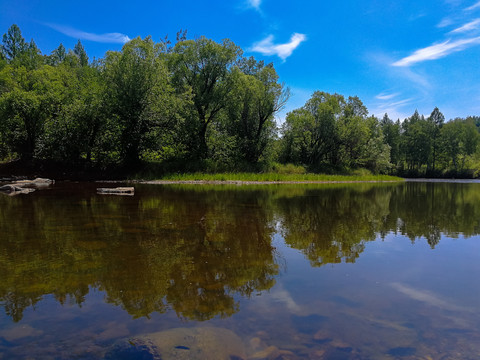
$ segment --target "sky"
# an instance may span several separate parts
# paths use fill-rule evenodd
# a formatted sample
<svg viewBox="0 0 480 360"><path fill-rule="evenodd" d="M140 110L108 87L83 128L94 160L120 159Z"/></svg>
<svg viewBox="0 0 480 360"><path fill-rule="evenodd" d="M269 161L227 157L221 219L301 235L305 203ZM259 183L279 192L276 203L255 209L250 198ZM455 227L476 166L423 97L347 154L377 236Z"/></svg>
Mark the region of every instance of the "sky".
<svg viewBox="0 0 480 360"><path fill-rule="evenodd" d="M45 0L0 0L0 34L5 33L12 24L17 24L26 40L33 39L44 54L49 54L61 43L67 48L72 48L80 38L90 58L102 58L107 50L119 50L128 39L151 35L156 42L168 36L173 40L180 29L187 30L188 38L208 37L216 41L228 38L243 49L245 55L273 63L282 82L291 89L291 96L284 110L276 116L280 124L289 111L301 107L316 90L359 97L373 116L382 117L386 112L392 120L408 118L416 110L427 117L437 106L447 119L480 114L480 0L426 0L418 1L352 0L334 1L312 0L194 0L172 1L168 0L146 1L99 0L95 1Z"/></svg>

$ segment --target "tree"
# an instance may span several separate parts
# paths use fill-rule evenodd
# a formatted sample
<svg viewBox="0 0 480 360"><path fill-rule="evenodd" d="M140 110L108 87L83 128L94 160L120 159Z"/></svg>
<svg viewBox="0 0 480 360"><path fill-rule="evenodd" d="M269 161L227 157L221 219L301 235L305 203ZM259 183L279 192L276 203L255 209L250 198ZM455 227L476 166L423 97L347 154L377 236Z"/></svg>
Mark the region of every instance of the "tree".
<svg viewBox="0 0 480 360"><path fill-rule="evenodd" d="M49 118L45 123L44 145L40 154L43 158L47 158L62 162L65 164L79 166L83 160L88 164L92 161L92 154L94 154L96 163L102 163L105 157L101 155L105 150L113 148L107 143L112 143L112 132L107 129L107 109L104 100L105 87L98 69L90 67L84 67L72 69L63 63L53 68L62 77L62 102L58 109L58 116ZM109 124L111 128L115 129L115 124Z"/></svg>
<svg viewBox="0 0 480 360"><path fill-rule="evenodd" d="M332 95L324 92L316 91L302 108L294 110L288 114L284 125L282 129L283 139L283 153L282 158L285 160L307 165L316 168L326 165L336 165L338 159L339 139L337 119L341 116L345 103L343 96L336 94Z"/></svg>
<svg viewBox="0 0 480 360"><path fill-rule="evenodd" d="M41 53L33 39L32 39L28 45L26 49L18 58L18 62L22 65L29 69L36 69L40 67L43 63L43 57Z"/></svg>
<svg viewBox="0 0 480 360"><path fill-rule="evenodd" d="M26 44L25 40L22 36L19 27L14 23L3 36L2 40L2 44L0 47L1 52L6 59L11 62L17 58L21 55L28 49L28 45Z"/></svg>
<svg viewBox="0 0 480 360"><path fill-rule="evenodd" d="M64 62L66 58L67 54L65 47L61 44L54 50L53 50L47 61L49 65L56 66Z"/></svg>
<svg viewBox="0 0 480 360"><path fill-rule="evenodd" d="M104 62L104 72L107 88L107 98L110 105L110 115L115 121L119 127L120 139L120 149L122 162L127 165L135 165L139 162L141 153L145 150L148 133L159 127L166 131L173 128L172 123L177 120L180 114L181 98L175 95L169 81L165 58L165 48L163 44L153 42L149 36L144 39L138 37L125 44L120 52L107 52Z"/></svg>
<svg viewBox="0 0 480 360"><path fill-rule="evenodd" d="M227 121L225 126L229 134L236 137L240 158L250 164L256 164L265 153L267 148L274 139L276 128L274 116L284 105L288 98L289 92L283 85L278 82L278 77L272 64L264 65L263 61L252 66L244 72L241 67L234 69L231 76L232 86L227 103ZM257 61L250 57L250 65Z"/></svg>
<svg viewBox="0 0 480 360"><path fill-rule="evenodd" d="M73 50L74 54L78 57L80 66L86 66L88 65L88 61L89 59L85 50L80 40L79 39L76 45L75 45Z"/></svg>
<svg viewBox="0 0 480 360"><path fill-rule="evenodd" d="M381 127L384 138L385 143L389 145L390 149L390 162L395 166L397 166L400 160L400 140L401 142L400 133L400 129L401 127L399 119L394 123L388 116L388 114L385 114L380 123L380 127Z"/></svg>
<svg viewBox="0 0 480 360"><path fill-rule="evenodd" d="M416 110L413 115L402 123L402 148L409 171L416 169L418 172L422 166L428 163L431 157L432 147L432 140L430 136L429 126L423 115L421 117L417 110Z"/></svg>
<svg viewBox="0 0 480 360"><path fill-rule="evenodd" d="M224 40L221 44L201 36L200 39L180 41L174 47L172 52L169 56L169 65L173 75L173 84L179 93L192 92L192 103L190 107L190 113L185 124L183 137L190 154L193 158L205 159L208 155L207 130L219 117L221 111L227 107L227 98L232 85L229 79L231 69L241 54L241 49L229 40Z"/></svg>
<svg viewBox="0 0 480 360"><path fill-rule="evenodd" d="M435 172L437 156L438 151L440 144L440 131L444 123L445 119L444 115L440 111L436 106L427 120L429 124L431 140L432 142L432 168L433 172Z"/></svg>

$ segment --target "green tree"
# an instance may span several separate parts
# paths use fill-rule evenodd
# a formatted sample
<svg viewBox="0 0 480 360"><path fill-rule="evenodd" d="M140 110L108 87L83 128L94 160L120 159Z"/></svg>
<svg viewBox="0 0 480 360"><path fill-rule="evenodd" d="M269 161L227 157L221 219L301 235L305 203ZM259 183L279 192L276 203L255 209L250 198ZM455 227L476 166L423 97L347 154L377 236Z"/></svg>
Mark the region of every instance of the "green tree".
<svg viewBox="0 0 480 360"><path fill-rule="evenodd" d="M178 120L180 106L183 104L182 99L174 94L174 90L170 84L165 59L165 48L163 44L153 42L149 36L144 39L139 37L123 45L122 52L107 52L104 61L104 71L107 89L107 98L110 105L110 113L119 128L121 158L124 164L133 165L138 163L143 150L147 148L148 134L155 129L162 128L165 132L173 129L172 123Z"/></svg>
<svg viewBox="0 0 480 360"><path fill-rule="evenodd" d="M2 41L2 45L0 45L0 50L3 55L9 62L13 61L25 52L28 48L27 44L22 36L21 31L17 25L13 24L3 36Z"/></svg>
<svg viewBox="0 0 480 360"><path fill-rule="evenodd" d="M79 39L77 43L74 47L73 52L77 57L78 57L80 66L88 66L88 61L89 59L83 45Z"/></svg>
<svg viewBox="0 0 480 360"><path fill-rule="evenodd" d="M179 93L192 92L192 103L189 109L189 115L185 123L183 138L191 157L205 159L208 155L207 131L210 127L219 117L222 110L226 108L228 95L231 90L230 72L241 53L241 49L229 40L224 40L221 44L205 37L201 37L195 40L185 40L177 43L169 57L169 65L173 75L173 84Z"/></svg>
<svg viewBox="0 0 480 360"><path fill-rule="evenodd" d="M401 142L400 133L401 126L399 119L397 122L393 122L388 116L388 114L385 114L380 123L384 137L385 143L389 145L390 149L390 161L394 166L398 166L400 159L400 140Z"/></svg>
<svg viewBox="0 0 480 360"><path fill-rule="evenodd" d="M106 144L107 140L102 141L102 137L108 137L109 132L106 126L106 119L107 109L103 100L105 88L98 69L90 67L83 67L73 69L64 64L53 68L62 77L61 105L58 109L58 116L49 118L45 123L44 145L40 155L44 158L53 159L69 165L79 165L83 160L90 164L94 153L96 162L101 162L105 156L101 156L102 150ZM112 128L116 127L110 124Z"/></svg>
<svg viewBox="0 0 480 360"><path fill-rule="evenodd" d="M0 95L0 114L5 123L9 148L14 152L18 153L22 159L30 160L38 152L43 145L41 142L44 131L44 126L47 120L54 118L59 114L62 105L64 93L64 80L59 72L50 66L45 65L33 70L27 70L24 66L16 67L7 66L3 69L0 77L10 84L10 90Z"/></svg>
<svg viewBox="0 0 480 360"><path fill-rule="evenodd" d="M442 145L442 151L448 160L448 166L452 165L456 173L465 170L465 165L468 158L476 152L480 136L473 121L466 121L457 117L457 119L447 122L442 128L440 133Z"/></svg>
<svg viewBox="0 0 480 360"><path fill-rule="evenodd" d="M289 96L289 91L283 85L278 82L278 77L272 64L264 65L263 61L251 66L256 60L249 58L250 67L246 69L237 68L232 71L232 88L227 103L227 121L225 125L229 134L237 139L237 147L241 159L250 164L256 164L266 153L267 148L271 145L276 133L276 124L273 116L283 107Z"/></svg>
<svg viewBox="0 0 480 360"><path fill-rule="evenodd" d="M47 62L49 65L56 66L64 62L66 58L67 54L65 47L61 43L57 48L53 50L50 56L48 56Z"/></svg>
<svg viewBox="0 0 480 360"><path fill-rule="evenodd" d="M421 166L428 164L429 159L431 158L432 144L432 140L430 136L429 126L423 115L421 117L417 110L416 110L413 115L402 123L402 150L404 154L408 169L411 170L421 171Z"/></svg>
<svg viewBox="0 0 480 360"><path fill-rule="evenodd" d="M440 133L441 129L444 124L445 120L444 116L436 106L427 120L429 127L432 146L432 171L435 172L438 153L440 145Z"/></svg>

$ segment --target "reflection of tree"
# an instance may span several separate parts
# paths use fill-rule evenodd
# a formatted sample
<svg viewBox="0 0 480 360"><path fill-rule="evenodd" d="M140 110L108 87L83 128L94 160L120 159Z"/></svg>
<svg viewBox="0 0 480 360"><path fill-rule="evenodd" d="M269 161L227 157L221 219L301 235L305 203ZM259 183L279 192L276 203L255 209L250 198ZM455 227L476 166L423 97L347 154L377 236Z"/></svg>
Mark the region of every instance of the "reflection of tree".
<svg viewBox="0 0 480 360"><path fill-rule="evenodd" d="M304 191L304 196L286 199L279 199L279 210L282 226L282 233L286 242L293 247L303 251L313 266L319 266L330 263L354 262L363 251L365 241L374 240L379 229L381 219L388 214L388 206L390 199L391 188L357 185L346 187L338 187Z"/></svg>
<svg viewBox="0 0 480 360"><path fill-rule="evenodd" d="M239 309L234 297L235 293L245 296L272 287L278 270L271 241L273 230L271 218L259 203L267 196L255 193L240 198L234 191L226 192L207 191L196 193L182 190L172 191L156 188L157 193L131 198L122 198L75 195L62 199L39 196L28 198L2 198L0 206L0 228L8 235L0 240L0 273L3 279L0 289L0 301L16 322L21 319L23 310L39 301L44 294L53 294L60 303L70 300L82 304L90 286L105 290L108 301L123 307L134 317L147 316L153 312L164 312L171 308L182 317L203 320L218 316L229 316ZM22 223L10 219L22 218Z"/></svg>
<svg viewBox="0 0 480 360"><path fill-rule="evenodd" d="M425 238L429 244L433 248L438 244L443 234L452 237L457 237L461 233L467 237L478 234L480 229L480 194L478 190L478 184L419 183L408 183L392 188L389 210L390 215L384 219L382 230L383 235L390 231L404 235L410 238L412 242L421 237Z"/></svg>
<svg viewBox="0 0 480 360"><path fill-rule="evenodd" d="M289 245L304 252L314 266L344 261L353 263L363 251L366 242L393 232L405 235L414 241L423 236L433 248L444 234L454 237L461 233L468 237L480 232L480 195L475 184L429 184L407 183L399 185L274 186L260 187L138 187L136 197L103 197L94 195L94 186L82 185L83 193L65 191L37 192L25 197L0 197L0 304L15 321L21 320L24 309L34 306L48 293L62 304L70 302L81 304L92 287L105 291L108 302L121 306L134 317L148 316L152 313L174 310L181 318L203 320L218 316L228 316L239 310L235 295L248 296L271 288L279 271L278 260L271 242L276 225Z"/></svg>

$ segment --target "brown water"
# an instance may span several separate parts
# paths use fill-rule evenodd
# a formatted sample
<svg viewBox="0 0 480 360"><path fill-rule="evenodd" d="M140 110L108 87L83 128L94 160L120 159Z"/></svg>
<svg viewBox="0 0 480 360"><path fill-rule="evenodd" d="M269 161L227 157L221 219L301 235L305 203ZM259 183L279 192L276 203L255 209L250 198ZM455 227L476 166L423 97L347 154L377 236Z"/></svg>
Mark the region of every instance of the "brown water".
<svg viewBox="0 0 480 360"><path fill-rule="evenodd" d="M60 183L48 189L15 197L0 196L0 359L101 359L116 341L142 334L181 328L213 327L232 330L240 339L249 359L480 359L480 184L410 183L395 185L358 184L354 185L210 186L137 186L134 197L97 195L95 189L105 185L88 183Z"/></svg>

